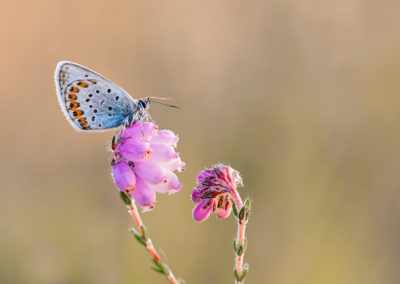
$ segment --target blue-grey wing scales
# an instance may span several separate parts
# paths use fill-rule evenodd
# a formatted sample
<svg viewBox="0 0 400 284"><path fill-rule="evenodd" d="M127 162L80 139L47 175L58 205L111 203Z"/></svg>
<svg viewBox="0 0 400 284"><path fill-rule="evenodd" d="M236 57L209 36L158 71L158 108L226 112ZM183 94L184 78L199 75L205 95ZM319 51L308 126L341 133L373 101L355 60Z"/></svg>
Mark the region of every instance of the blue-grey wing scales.
<svg viewBox="0 0 400 284"><path fill-rule="evenodd" d="M87 68L72 62L63 61L57 64L55 75L55 80L58 98L61 107L67 119L75 129L86 131L98 131L117 127L125 123L126 119L131 121L140 108L137 102L124 90L104 77Z"/></svg>

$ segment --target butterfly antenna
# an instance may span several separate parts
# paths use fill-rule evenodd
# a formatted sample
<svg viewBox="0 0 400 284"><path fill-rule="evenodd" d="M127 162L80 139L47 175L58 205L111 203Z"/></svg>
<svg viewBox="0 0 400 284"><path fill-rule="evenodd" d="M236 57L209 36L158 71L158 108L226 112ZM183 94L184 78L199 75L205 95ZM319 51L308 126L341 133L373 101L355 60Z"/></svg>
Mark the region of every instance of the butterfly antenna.
<svg viewBox="0 0 400 284"><path fill-rule="evenodd" d="M163 98L153 97L149 97L149 101L152 102L160 104L166 106L177 109L181 109L179 108L181 107L174 105L167 104L157 101L151 99L157 99L165 101L174 100L171 98Z"/></svg>
<svg viewBox="0 0 400 284"><path fill-rule="evenodd" d="M170 101L174 99L169 97L168 98L154 97L149 97L149 99L157 99L163 101Z"/></svg>

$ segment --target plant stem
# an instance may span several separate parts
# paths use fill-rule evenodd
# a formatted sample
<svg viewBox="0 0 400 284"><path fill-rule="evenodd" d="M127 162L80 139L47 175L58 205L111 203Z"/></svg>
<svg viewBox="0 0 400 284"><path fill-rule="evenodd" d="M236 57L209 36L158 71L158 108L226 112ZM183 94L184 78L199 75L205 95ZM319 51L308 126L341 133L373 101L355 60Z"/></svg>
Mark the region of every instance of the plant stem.
<svg viewBox="0 0 400 284"><path fill-rule="evenodd" d="M139 233L142 239L145 243L146 250L147 250L152 257L155 262L159 264L156 266L162 270L163 271L158 271L165 275L171 284L179 284L178 280L175 277L171 270L161 258L155 249L150 238L144 234L143 230L144 226L139 214L135 203L133 199L132 200L131 204L127 206L132 217L135 223Z"/></svg>
<svg viewBox="0 0 400 284"><path fill-rule="evenodd" d="M244 244L245 234L246 225L245 223L241 223L241 225L238 221L238 228L237 239L238 247L243 246L244 248ZM235 267L238 273L239 278L241 278L243 273L243 263L244 251L243 254L240 255L236 254L236 260ZM237 284L241 284L245 282L242 280L239 281L236 281Z"/></svg>
<svg viewBox="0 0 400 284"><path fill-rule="evenodd" d="M231 187L231 193L238 211L241 212L243 208L245 214L242 217L240 213L236 218L238 226L237 236L236 243L237 250L235 253L236 256L235 261L235 271L237 271L238 279L234 279L236 284L243 284L245 275L243 276L244 271L243 270L243 264L244 252L246 248L245 241L245 231L249 216L248 216L250 208L244 205L242 200L235 187ZM239 248L242 247L241 251L239 254Z"/></svg>

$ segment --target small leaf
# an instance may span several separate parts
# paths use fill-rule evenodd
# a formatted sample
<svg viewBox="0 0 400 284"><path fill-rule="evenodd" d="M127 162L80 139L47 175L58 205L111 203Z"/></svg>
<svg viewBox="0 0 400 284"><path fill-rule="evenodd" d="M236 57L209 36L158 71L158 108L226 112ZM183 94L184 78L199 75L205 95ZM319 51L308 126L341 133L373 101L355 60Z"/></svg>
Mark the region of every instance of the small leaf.
<svg viewBox="0 0 400 284"><path fill-rule="evenodd" d="M234 269L234 277L236 281L240 281L240 279L238 273L236 269Z"/></svg>
<svg viewBox="0 0 400 284"><path fill-rule="evenodd" d="M243 206L240 210L239 215L239 219L240 221L244 219L245 215L245 211L246 213L245 208L247 207Z"/></svg>
<svg viewBox="0 0 400 284"><path fill-rule="evenodd" d="M249 265L246 263L243 268L242 274L240 278L240 281L243 281L244 280L246 276L248 271Z"/></svg>
<svg viewBox="0 0 400 284"><path fill-rule="evenodd" d="M240 281L243 281L245 278L247 274L247 270L243 270L242 276L240 277Z"/></svg>
<svg viewBox="0 0 400 284"><path fill-rule="evenodd" d="M243 254L244 250L243 246L241 245L240 245L237 250L237 255L240 256Z"/></svg>
<svg viewBox="0 0 400 284"><path fill-rule="evenodd" d="M249 199L246 199L245 204L245 206L249 208L250 210L251 206L251 203Z"/></svg>
<svg viewBox="0 0 400 284"><path fill-rule="evenodd" d="M178 283L181 284L186 284L186 282L184 280L180 279L178 279Z"/></svg>
<svg viewBox="0 0 400 284"><path fill-rule="evenodd" d="M143 224L141 227L143 236L143 240L147 240L149 233L148 235L148 231L147 229Z"/></svg>
<svg viewBox="0 0 400 284"><path fill-rule="evenodd" d="M134 228L130 228L130 230L134 235L137 241L143 245L145 246L146 244L144 240L143 240L141 236Z"/></svg>
<svg viewBox="0 0 400 284"><path fill-rule="evenodd" d="M120 191L120 197L125 204L127 205L131 205L131 197L126 194L122 191Z"/></svg>
<svg viewBox="0 0 400 284"><path fill-rule="evenodd" d="M161 270L161 265L158 261L157 263L157 259L156 261L153 257L152 260L156 267L160 268Z"/></svg>
<svg viewBox="0 0 400 284"><path fill-rule="evenodd" d="M162 249L159 249L159 254L162 260L166 263L168 263L168 261L167 257L165 253Z"/></svg>
<svg viewBox="0 0 400 284"><path fill-rule="evenodd" d="M237 251L237 244L235 239L233 242L233 247L236 254Z"/></svg>
<svg viewBox="0 0 400 284"><path fill-rule="evenodd" d="M151 270L152 269L157 272L164 274L166 273L162 270L162 268L155 267L151 266Z"/></svg>
<svg viewBox="0 0 400 284"><path fill-rule="evenodd" d="M235 217L238 217L238 211L235 203L233 203L233 208L232 206L233 212Z"/></svg>
<svg viewBox="0 0 400 284"><path fill-rule="evenodd" d="M250 208L248 207L246 207L246 220L249 220L250 214Z"/></svg>
<svg viewBox="0 0 400 284"><path fill-rule="evenodd" d="M169 270L168 266L164 263L163 262L161 263L160 264L165 274L167 274Z"/></svg>

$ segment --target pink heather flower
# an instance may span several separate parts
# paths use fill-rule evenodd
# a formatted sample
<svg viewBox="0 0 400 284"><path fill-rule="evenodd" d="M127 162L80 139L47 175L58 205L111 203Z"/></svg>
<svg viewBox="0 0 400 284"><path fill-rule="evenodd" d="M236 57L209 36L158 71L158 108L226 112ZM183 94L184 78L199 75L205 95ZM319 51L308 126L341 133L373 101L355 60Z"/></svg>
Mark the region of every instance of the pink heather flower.
<svg viewBox="0 0 400 284"><path fill-rule="evenodd" d="M146 211L151 210L156 203L156 192L173 194L180 190L182 186L174 172L176 170L179 172L183 171L185 163L180 160L179 153L174 151L178 141L178 137L171 130L157 130L157 124L146 122L139 122L127 128L118 135L117 141L113 150L115 155L112 164L112 173L116 186L122 191L131 195L138 204Z"/></svg>
<svg viewBox="0 0 400 284"><path fill-rule="evenodd" d="M204 170L199 173L197 177L197 186L194 190L191 197L194 202L198 204L193 208L193 216L196 221L202 221L208 218L211 213L216 213L218 217L222 219L228 217L231 213L233 204L236 200L237 196L236 192L236 188L238 185L242 185L242 180L238 171L235 170L228 166L222 165L217 165L213 168Z"/></svg>

